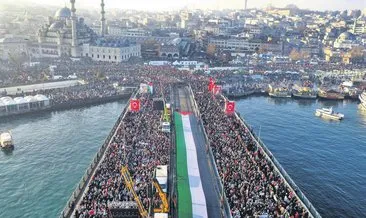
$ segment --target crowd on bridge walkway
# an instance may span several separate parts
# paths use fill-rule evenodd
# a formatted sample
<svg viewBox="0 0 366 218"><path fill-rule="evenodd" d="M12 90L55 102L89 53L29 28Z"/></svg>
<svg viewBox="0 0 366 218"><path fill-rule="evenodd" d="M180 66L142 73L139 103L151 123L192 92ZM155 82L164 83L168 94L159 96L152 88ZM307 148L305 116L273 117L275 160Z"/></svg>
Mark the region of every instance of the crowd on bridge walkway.
<svg viewBox="0 0 366 218"><path fill-rule="evenodd" d="M212 97L212 95L206 91L207 87L199 83L192 84L202 121L206 130L213 153L220 177L224 186L225 193L231 210L232 216L236 218L243 217L258 217L262 215L270 217L289 217L293 218L308 217L309 215L296 196L285 183L285 182L265 155L262 149L258 146L250 135L250 130L244 127L234 115L226 115L223 109L226 100L220 96Z"/></svg>
<svg viewBox="0 0 366 218"><path fill-rule="evenodd" d="M133 196L128 189L120 173L121 167L127 165L133 181L134 181L134 190L147 210L150 200L149 201L148 190L151 186L153 177L153 173L157 165L169 165L170 149L171 144L169 135L160 131L160 123L162 111L153 110L153 98L160 98L164 96L169 96L169 86L164 83L168 80L157 74L155 74L154 78L159 80L152 80L154 83L154 94L140 94L136 97L140 99L141 103L141 110L138 112L128 112L122 121L106 152L105 158L101 163L91 181L86 193L81 202L77 207L75 215L79 218L97 218L108 217L110 209L113 205L121 205L115 202L124 201L134 201ZM154 195L152 204L158 205L159 201L158 197Z"/></svg>

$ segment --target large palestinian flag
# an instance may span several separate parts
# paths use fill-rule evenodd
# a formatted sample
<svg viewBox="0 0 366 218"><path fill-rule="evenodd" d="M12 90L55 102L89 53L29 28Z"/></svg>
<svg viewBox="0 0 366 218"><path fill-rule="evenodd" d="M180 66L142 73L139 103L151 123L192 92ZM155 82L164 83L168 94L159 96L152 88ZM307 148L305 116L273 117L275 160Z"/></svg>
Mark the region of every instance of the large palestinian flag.
<svg viewBox="0 0 366 218"><path fill-rule="evenodd" d="M190 115L175 112L175 127L176 135L177 157L177 180L178 202L178 217L186 218L197 217L203 218L208 217L207 212L206 199L202 185L199 167L197 158L196 145L194 140L194 136L192 132L190 120Z"/></svg>

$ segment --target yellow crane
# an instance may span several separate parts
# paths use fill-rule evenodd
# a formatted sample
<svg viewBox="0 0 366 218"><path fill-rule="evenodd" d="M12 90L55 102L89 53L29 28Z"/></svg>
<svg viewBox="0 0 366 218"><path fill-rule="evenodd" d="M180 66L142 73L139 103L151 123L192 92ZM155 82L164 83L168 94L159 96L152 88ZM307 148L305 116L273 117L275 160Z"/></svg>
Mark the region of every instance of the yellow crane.
<svg viewBox="0 0 366 218"><path fill-rule="evenodd" d="M158 182L156 178L154 178L153 181L152 181L155 188L158 193L160 198L162 202L162 204L160 208L154 208L154 212L157 213L168 213L169 211L169 205L166 194L161 188L159 183Z"/></svg>
<svg viewBox="0 0 366 218"><path fill-rule="evenodd" d="M137 203L139 212L142 217L146 218L148 217L148 213L144 207L140 199L137 195L135 191L134 190L134 184L131 177L128 169L127 166L122 166L121 170L121 174L123 177L126 185L129 190L132 194L136 203Z"/></svg>

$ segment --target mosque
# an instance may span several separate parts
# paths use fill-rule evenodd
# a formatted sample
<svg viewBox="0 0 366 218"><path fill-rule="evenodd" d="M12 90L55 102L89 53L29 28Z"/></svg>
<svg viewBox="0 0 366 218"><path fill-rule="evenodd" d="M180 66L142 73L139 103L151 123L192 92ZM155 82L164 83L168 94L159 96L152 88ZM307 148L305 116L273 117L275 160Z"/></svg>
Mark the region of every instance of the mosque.
<svg viewBox="0 0 366 218"><path fill-rule="evenodd" d="M38 41L28 44L28 52L31 57L40 58L47 58L72 57L76 58L81 57L89 57L96 61L120 62L125 61L134 56L141 57L141 46L138 44L133 44L127 41L119 39L105 38L107 34L107 30L105 21L104 0L101 0L101 28L99 36L89 27L84 23L84 18L78 18L76 15L75 0L70 0L71 6L71 10L66 7L60 9L55 13L54 17L49 17L48 22L39 30L37 35Z"/></svg>

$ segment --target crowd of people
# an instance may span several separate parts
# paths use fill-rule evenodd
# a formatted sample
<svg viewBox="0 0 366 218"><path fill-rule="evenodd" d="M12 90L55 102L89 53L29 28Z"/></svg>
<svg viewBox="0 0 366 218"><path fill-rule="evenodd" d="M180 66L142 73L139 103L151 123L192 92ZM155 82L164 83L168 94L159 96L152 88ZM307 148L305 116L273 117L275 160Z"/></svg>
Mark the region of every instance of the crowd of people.
<svg viewBox="0 0 366 218"><path fill-rule="evenodd" d="M125 182L120 172L122 166L127 166L132 177L134 190L141 201L146 210L149 206L151 197L155 203L159 200L154 196L149 196L148 191L152 183L153 173L157 165L168 165L171 144L169 134L161 132L160 127L160 123L162 115L162 111L154 110L153 105L153 98L160 98L165 95L169 95L169 89L159 81L152 80L154 83L154 94L138 94L141 104L141 110L137 112L128 111L122 121L116 133L107 149L105 157L96 172L92 179L85 195L76 211L76 217L81 218L87 218L108 217L111 208L120 205L125 205L117 202L123 202L134 201L133 196L126 186Z"/></svg>
<svg viewBox="0 0 366 218"><path fill-rule="evenodd" d="M211 94L206 91L207 87L197 84L193 86L202 121L206 130L220 177L223 183L225 192L233 217L237 218L242 217L258 217L261 215L266 215L270 217L291 217L295 218L304 217L308 217L308 214L293 191L289 188L266 156L261 147L256 144L250 134L250 130L245 127L235 115L226 115L223 109L226 100L221 97L212 98Z"/></svg>

